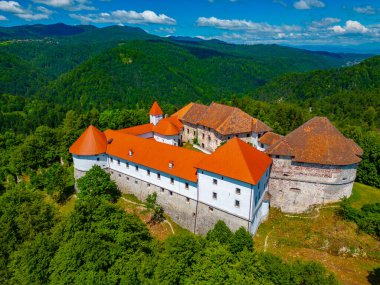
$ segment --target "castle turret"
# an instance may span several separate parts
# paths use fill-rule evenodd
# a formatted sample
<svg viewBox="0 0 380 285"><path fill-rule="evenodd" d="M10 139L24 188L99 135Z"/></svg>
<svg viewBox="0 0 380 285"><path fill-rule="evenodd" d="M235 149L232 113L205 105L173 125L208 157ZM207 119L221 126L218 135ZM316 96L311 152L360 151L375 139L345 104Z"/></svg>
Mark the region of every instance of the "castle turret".
<svg viewBox="0 0 380 285"><path fill-rule="evenodd" d="M85 130L82 134L74 143L69 150L73 156L74 170L74 175L76 180L82 176L95 165L98 165L103 168L107 168L107 157L106 153L107 147L107 140L105 134L99 130L95 127L91 125Z"/></svg>
<svg viewBox="0 0 380 285"><path fill-rule="evenodd" d="M157 125L159 121L163 118L163 112L162 110L156 101L155 101L152 106L149 112L150 118L150 123Z"/></svg>

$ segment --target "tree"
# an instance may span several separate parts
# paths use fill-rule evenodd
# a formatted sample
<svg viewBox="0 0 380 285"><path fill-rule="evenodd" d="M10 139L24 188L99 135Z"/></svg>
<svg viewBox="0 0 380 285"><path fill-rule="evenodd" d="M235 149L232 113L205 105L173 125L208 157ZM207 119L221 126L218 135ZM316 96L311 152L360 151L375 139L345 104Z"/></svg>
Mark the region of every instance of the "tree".
<svg viewBox="0 0 380 285"><path fill-rule="evenodd" d="M147 211L150 212L152 211L153 213L149 221L149 223L155 224L164 221L164 215L163 217L164 211L162 207L156 203L157 193L155 192L153 193L148 195L148 196L146 199L145 206Z"/></svg>
<svg viewBox="0 0 380 285"><path fill-rule="evenodd" d="M225 223L225 222L220 220L215 224L214 228L209 231L206 236L206 239L213 242L216 241L221 243L222 244L229 244L233 235L231 231Z"/></svg>
<svg viewBox="0 0 380 285"><path fill-rule="evenodd" d="M78 196L81 198L86 198L84 197L90 196L94 197L97 196L105 198L105 199L114 201L120 197L120 192L117 187L115 182L110 179L110 174L106 173L100 166L94 165L86 174L86 175L81 178L77 180L77 185L79 192Z"/></svg>
<svg viewBox="0 0 380 285"><path fill-rule="evenodd" d="M240 227L233 235L230 239L230 248L231 252L236 253L243 251L245 249L249 251L253 251L253 239L250 233L246 231L243 227Z"/></svg>

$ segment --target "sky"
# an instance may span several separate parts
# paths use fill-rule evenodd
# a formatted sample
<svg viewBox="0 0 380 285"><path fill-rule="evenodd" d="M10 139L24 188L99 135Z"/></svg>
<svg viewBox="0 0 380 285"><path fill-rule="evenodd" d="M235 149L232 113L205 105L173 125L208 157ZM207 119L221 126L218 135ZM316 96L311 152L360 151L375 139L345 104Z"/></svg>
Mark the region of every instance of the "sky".
<svg viewBox="0 0 380 285"><path fill-rule="evenodd" d="M30 24L50 24L60 22L73 25L88 24L100 27L115 25L137 26L150 33L162 36L169 35L199 37L205 39L217 39L229 42L243 44L256 44L260 43L299 46L337 46L370 48L376 46L380 47L380 1L315 0L174 0L52 0L6 1L0 0L0 26L10 26Z"/></svg>

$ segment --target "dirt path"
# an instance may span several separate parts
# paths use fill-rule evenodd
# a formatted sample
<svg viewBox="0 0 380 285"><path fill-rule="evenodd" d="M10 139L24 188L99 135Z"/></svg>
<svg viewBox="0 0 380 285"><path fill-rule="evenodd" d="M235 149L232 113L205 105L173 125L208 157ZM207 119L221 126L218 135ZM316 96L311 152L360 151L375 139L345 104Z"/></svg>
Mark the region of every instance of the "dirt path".
<svg viewBox="0 0 380 285"><path fill-rule="evenodd" d="M315 215L310 217L298 215L292 215L284 214L284 216L292 218L309 219L315 219L319 217L320 215L320 209L331 208L338 208L341 206L325 206L323 207L319 207L315 208L315 211L318 213Z"/></svg>

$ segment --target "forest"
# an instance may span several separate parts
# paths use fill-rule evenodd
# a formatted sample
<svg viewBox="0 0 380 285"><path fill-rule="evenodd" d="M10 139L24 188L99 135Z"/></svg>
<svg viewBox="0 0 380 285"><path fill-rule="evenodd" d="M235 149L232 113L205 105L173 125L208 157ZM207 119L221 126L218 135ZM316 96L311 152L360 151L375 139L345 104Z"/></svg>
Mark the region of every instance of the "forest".
<svg viewBox="0 0 380 285"><path fill-rule="evenodd" d="M190 101L206 104L214 101L237 107L268 124L279 134L287 134L314 116L327 116L346 136L355 140L364 150L363 160L358 169L357 181L380 189L380 105L379 58L365 55L320 53L272 45L243 46L227 44L219 41L193 41L152 36L139 29L126 27L110 27L99 29L92 26L71 27L62 24L54 27L42 25L0 29L0 284L226 284L337 284L336 278L320 264L312 262L287 262L268 253L257 252L250 236L243 229L233 233L221 222L203 238L186 232L169 238L163 242L151 236L146 226L135 216L125 213L115 202L115 186L105 173L100 175L102 187L97 188L86 181L72 211L64 214L59 210L73 194L72 159L67 149L91 123L102 130L123 128L149 122L147 114L153 100L158 100L165 113L170 115ZM352 210L349 204L343 204L342 217L354 221L363 230L378 236L378 205ZM346 66L357 61L363 62L352 66Z"/></svg>

